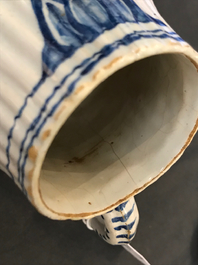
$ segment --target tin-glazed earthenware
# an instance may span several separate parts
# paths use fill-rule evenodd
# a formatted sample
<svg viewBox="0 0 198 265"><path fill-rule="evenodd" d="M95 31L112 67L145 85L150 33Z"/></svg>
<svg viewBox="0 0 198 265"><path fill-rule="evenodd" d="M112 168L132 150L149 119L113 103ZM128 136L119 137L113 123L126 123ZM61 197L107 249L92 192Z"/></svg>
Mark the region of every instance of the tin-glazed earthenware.
<svg viewBox="0 0 198 265"><path fill-rule="evenodd" d="M159 178L177 161L191 141L198 128L198 55L162 18L151 1L129 0L19 0L17 1L0 1L1 24L0 41L1 102L0 107L1 121L0 136L0 168L9 175L40 213L54 219L62 220L69 219L87 219L103 215L115 210Z"/></svg>

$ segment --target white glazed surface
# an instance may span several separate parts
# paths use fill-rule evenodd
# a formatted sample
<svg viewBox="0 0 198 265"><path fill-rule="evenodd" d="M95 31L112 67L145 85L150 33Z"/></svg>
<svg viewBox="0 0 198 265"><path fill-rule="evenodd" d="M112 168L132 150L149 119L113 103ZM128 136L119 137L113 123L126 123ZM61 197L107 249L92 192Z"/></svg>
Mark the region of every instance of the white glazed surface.
<svg viewBox="0 0 198 265"><path fill-rule="evenodd" d="M32 203L42 214L55 219L65 219L69 218L78 219L95 216L113 208L145 188L162 175L181 155L190 142L197 129L198 105L198 74L195 66L198 62L198 55L187 43L169 38L161 39L157 37L160 33L156 33L155 38L137 40L129 45L120 47L110 55L99 62L88 75L84 76L77 84L73 93L61 103L54 115L46 122L27 154L23 151L22 158L27 157L24 172L24 180L22 188ZM153 22L136 24L128 22L123 24L119 24L113 29L106 31L93 41L79 48L72 57L63 62L49 77L36 94L30 99L20 119L14 122L15 126L10 144L9 171L7 167L7 156L8 136L14 120L25 99L39 79L42 71L41 52L43 48L43 40L30 1L0 1L1 23L0 49L1 59L0 67L1 75L0 123L1 128L0 151L0 166L14 181L20 187L18 164L20 145L29 126L56 85L80 62L92 55L106 45L114 42L135 31L145 30L145 36L148 30L153 31L161 29L167 34L173 31L169 26L159 25ZM81 115L71 116L70 120L76 119L76 132L69 126L66 121L79 104L99 85L102 89L96 89L92 95L99 93L87 107L86 102L79 107L86 116L87 124L91 121L94 126L100 126L92 131L84 122L80 128ZM162 20L152 3L136 0L137 4L147 13ZM78 70L68 80L63 89L58 91L49 104L46 113L50 110L53 105L67 88L68 84L78 76ZM140 86L145 94L141 94L128 85L129 79L132 86L134 82L144 82ZM90 135L88 142L84 143L84 136L78 138L78 148L74 149L77 142L75 137L81 130L83 134ZM78 159L90 152L94 146L100 142L100 147L80 163ZM111 88L108 93L101 86L109 88L109 82L120 93L118 98ZM133 64L135 62L156 54L176 54L174 55L163 55ZM66 141L61 135L67 129L71 141ZM142 81L136 78L142 70ZM100 102L100 97L106 97L106 102ZM132 65L120 71L116 71L132 63ZM119 87L123 87L125 93L121 94ZM140 98L140 103L134 99L134 95ZM103 111L111 110L106 117ZM108 126L104 127L103 123L106 118ZM60 141L61 137L60 146L56 145L56 141ZM146 92L147 86L153 89ZM110 99L111 95L114 100L112 105ZM194 63L190 62L185 56L189 57ZM53 143L54 137L61 130ZM133 102L133 109L129 108ZM32 133L27 136L28 141ZM92 113L89 117L86 112ZM93 116L98 115L97 120ZM78 160L73 161L76 156ZM128 74L130 68L132 72ZM118 125L123 122L123 126Z"/></svg>
<svg viewBox="0 0 198 265"><path fill-rule="evenodd" d="M77 213L104 208L107 202L111 204L135 190L140 188L157 176L159 172L163 172L172 159L180 152L193 128L198 109L198 90L192 89L198 82L198 74L190 62L184 56L167 54L148 58L124 68L101 84L75 111L61 129L50 148L43 164L40 181L42 196L49 208L63 212Z"/></svg>

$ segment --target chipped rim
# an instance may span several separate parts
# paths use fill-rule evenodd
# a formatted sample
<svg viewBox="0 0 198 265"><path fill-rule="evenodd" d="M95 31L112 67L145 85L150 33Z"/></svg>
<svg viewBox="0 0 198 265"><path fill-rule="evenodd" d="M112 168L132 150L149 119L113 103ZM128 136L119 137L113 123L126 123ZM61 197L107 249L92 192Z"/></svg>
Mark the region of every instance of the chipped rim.
<svg viewBox="0 0 198 265"><path fill-rule="evenodd" d="M63 125L72 113L91 92L102 82L111 75L120 69L137 61L151 56L163 54L180 54L186 56L194 65L198 69L198 53L188 44L183 45L179 43L174 43L170 41L169 44L157 44L148 46L144 46L139 49L128 52L121 57L116 57L108 64L98 71L93 70L90 76L92 75L91 81L80 85L80 86L75 89L71 96L61 103L57 111L52 118L55 118L52 126L41 133L42 146L36 151L37 155L36 157L33 149L29 151L33 152L35 164L33 168L28 173L28 177L30 181L30 189L27 188L28 196L31 202L40 213L52 219L63 220L69 219L78 220L85 218L91 218L95 216L100 215L116 207L120 204L126 201L131 197L139 193L156 181L179 159L192 140L198 129L198 117L195 123L194 127L184 145L179 152L158 175L151 180L147 182L141 187L134 190L134 191L107 207L98 211L73 214L57 212L51 209L45 202L41 193L39 180L41 168L47 152L56 135ZM69 107L64 106L71 100Z"/></svg>

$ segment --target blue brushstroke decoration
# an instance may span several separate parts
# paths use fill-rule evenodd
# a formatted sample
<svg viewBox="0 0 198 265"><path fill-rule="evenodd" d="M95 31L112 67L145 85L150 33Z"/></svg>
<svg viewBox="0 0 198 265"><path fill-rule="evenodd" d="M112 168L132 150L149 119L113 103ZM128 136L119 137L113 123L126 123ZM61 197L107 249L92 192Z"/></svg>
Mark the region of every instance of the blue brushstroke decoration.
<svg viewBox="0 0 198 265"><path fill-rule="evenodd" d="M128 220L133 212L135 204L132 205L134 206L130 209L131 210L119 217L112 218L112 221L113 223L118 222L124 222L128 221Z"/></svg>
<svg viewBox="0 0 198 265"><path fill-rule="evenodd" d="M123 203L119 205L119 206L115 208L115 211L119 211L119 212L124 210L125 207L128 202L129 201L127 201Z"/></svg>
<svg viewBox="0 0 198 265"><path fill-rule="evenodd" d="M32 7L42 35L44 44L41 52L42 68L41 76L37 83L26 97L18 113L14 118L13 124L10 129L7 140L6 154L7 156L7 163L6 168L11 177L14 178L10 168L10 151L14 129L15 129L17 122L21 117L29 101L46 81L64 61L72 57L76 51L87 44L92 42L107 30L111 30L119 24L123 24L128 22L133 23L146 23L153 22L158 25L165 26L163 22L150 16L141 10L133 0L115 0L111 2L107 0L31 0ZM174 32L167 32L159 29L147 31L148 30L135 31L112 43L103 47L92 56L86 59L71 70L71 72L64 77L60 83L55 86L53 92L48 97L41 108L38 114L27 129L21 143L17 165L18 167L18 180L24 193L27 194L24 185L25 167L29 149L47 121L55 112L63 100L73 92L77 84L83 76L89 74L99 62L110 55L117 49L122 46L126 46L138 40L143 39L157 38L162 39L168 38L179 41L184 41ZM49 104L59 90L62 89L65 83L77 70L80 70L80 74L72 83L68 85L66 90L48 112L46 111ZM32 136L28 143L26 142L31 131ZM120 206L121 208L117 207L118 212L125 206ZM115 222L120 221L115 219Z"/></svg>
<svg viewBox="0 0 198 265"><path fill-rule="evenodd" d="M113 228L115 229L113 230L119 231L123 229L128 230L132 229L133 225L134 227L135 221L135 220L129 224L125 225L121 225Z"/></svg>
<svg viewBox="0 0 198 265"><path fill-rule="evenodd" d="M97 232L100 237L108 243L114 245L124 244L128 244L134 237L136 233L138 223L139 219L139 214L137 208L137 206L135 202L134 197L131 197L128 201L121 204L110 212L108 212L102 215L98 216L95 217L89 220L89 224L88 228L90 229L90 227L95 231ZM122 225L116 226L116 224L115 219L118 219L120 224ZM122 210L120 211L116 210L119 206ZM126 220L126 216L130 217ZM87 220L83 223L87 224ZM103 216L104 218L101 217Z"/></svg>
<svg viewBox="0 0 198 265"><path fill-rule="evenodd" d="M117 235L116 238L125 238L129 240L130 242L133 237L134 237L135 233L129 235L127 234Z"/></svg>
<svg viewBox="0 0 198 265"><path fill-rule="evenodd" d="M61 0L63 1L51 0L46 1L40 0L31 0L33 8L39 24L45 43L42 55L43 64L53 73L60 64L66 59L71 57L74 53L74 52L85 44L93 41L106 30L111 30L119 24L128 22L141 23L148 23L152 21L158 24L163 24L161 21L154 18L145 13L137 6L133 0L116 0L112 1L104 0ZM47 23L47 20L43 11L47 6L48 14L51 23ZM60 39L58 39L52 34L55 30ZM62 7L60 10L60 3Z"/></svg>

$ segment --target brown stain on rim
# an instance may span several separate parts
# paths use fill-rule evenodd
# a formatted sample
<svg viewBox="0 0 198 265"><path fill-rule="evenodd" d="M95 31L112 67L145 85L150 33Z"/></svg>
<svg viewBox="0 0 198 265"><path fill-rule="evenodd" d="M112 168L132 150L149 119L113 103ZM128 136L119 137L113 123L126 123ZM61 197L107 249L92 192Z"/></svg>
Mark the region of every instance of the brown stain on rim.
<svg viewBox="0 0 198 265"><path fill-rule="evenodd" d="M180 46L180 44L178 44L178 42L169 41L168 45L169 44L173 46Z"/></svg>
<svg viewBox="0 0 198 265"><path fill-rule="evenodd" d="M40 186L39 185L38 190L40 197L40 198L44 206L51 212L58 216L64 217L67 219L81 219L95 215L99 215L104 213L112 209L113 209L133 196L134 196L145 189L147 187L154 182L168 170L177 160L182 154L188 146L192 140L195 134L198 129L198 118L197 120L194 127L189 136L185 144L178 154L173 158L169 164L165 167L163 171L161 171L158 175L148 182L146 183L140 188L135 189L133 192L126 196L122 199L119 200L115 203L99 211L91 212L88 213L72 214L59 213L51 209L47 205L43 199L40 188ZM111 63L104 67L102 68L104 69L108 69L116 62L122 58L123 57L116 57ZM198 71L198 66L196 62L188 56L181 52L178 52L178 54L182 54L186 56L195 66ZM62 108L58 113L54 115L55 119L57 120L62 111L67 107L63 106L62 107ZM170 41L169 44L175 46L181 46L178 44ZM37 206L32 202L33 206L42 214L43 214ZM96 79L98 74L100 70L94 74L93 79ZM140 48L136 49L135 53L139 53L139 49ZM191 47L188 43L185 47Z"/></svg>
<svg viewBox="0 0 198 265"><path fill-rule="evenodd" d="M188 56L185 57L188 58L193 65L194 65L197 70L198 73L198 63L193 60L193 59Z"/></svg>
<svg viewBox="0 0 198 265"><path fill-rule="evenodd" d="M50 135L51 131L49 128L48 130L44 131L41 138L42 138L43 141L47 139Z"/></svg>
<svg viewBox="0 0 198 265"><path fill-rule="evenodd" d="M74 93L76 95L79 93L85 88L84 85L80 85L82 86L78 87Z"/></svg>
<svg viewBox="0 0 198 265"><path fill-rule="evenodd" d="M32 187L30 186L27 188L26 189L28 196L28 197L33 198Z"/></svg>
<svg viewBox="0 0 198 265"><path fill-rule="evenodd" d="M33 146L29 148L28 152L28 156L34 163L37 157L38 153L38 152L37 148L34 146Z"/></svg>
<svg viewBox="0 0 198 265"><path fill-rule="evenodd" d="M137 48L135 51L135 53L139 53L140 49L141 48Z"/></svg>
<svg viewBox="0 0 198 265"><path fill-rule="evenodd" d="M28 173L28 177L29 181L31 181L33 177L34 169L33 167Z"/></svg>
<svg viewBox="0 0 198 265"><path fill-rule="evenodd" d="M86 213L73 214L59 213L53 210L49 207L48 207L43 199L40 188L39 186L38 191L42 202L48 210L58 216L64 217L67 219L81 219L92 216L93 215L99 215L112 209L116 207L122 203L126 201L133 196L134 196L154 182L169 169L172 164L181 156L184 151L188 146L192 140L198 128L198 118L197 120L194 127L189 136L185 144L178 154L173 158L169 164L165 167L163 171L161 171L158 175L148 182L146 183L140 188L135 189L133 192L126 196L122 199L119 200L115 203L99 211L97 211ZM36 207L37 209L39 208L37 207Z"/></svg>
<svg viewBox="0 0 198 265"><path fill-rule="evenodd" d="M120 56L121 57L117 57L114 59L107 65L103 67L105 70L111 68L113 65L114 64L119 61L122 57Z"/></svg>
<svg viewBox="0 0 198 265"><path fill-rule="evenodd" d="M122 60L122 56L118 57L114 59L107 65L102 68L102 69L106 69L104 70L109 69L114 65L112 64L114 64L120 60L121 58ZM92 79L95 80L96 80L101 70L99 70L95 72ZM141 49L137 49L138 51Z"/></svg>
<svg viewBox="0 0 198 265"><path fill-rule="evenodd" d="M95 80L99 74L100 72L100 70L98 70L93 76L93 80Z"/></svg>
<svg viewBox="0 0 198 265"><path fill-rule="evenodd" d="M61 107L58 111L54 116L54 119L57 120L58 120L59 117L64 110L65 110L66 106L64 105L62 106Z"/></svg>

